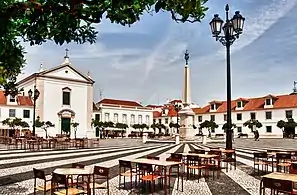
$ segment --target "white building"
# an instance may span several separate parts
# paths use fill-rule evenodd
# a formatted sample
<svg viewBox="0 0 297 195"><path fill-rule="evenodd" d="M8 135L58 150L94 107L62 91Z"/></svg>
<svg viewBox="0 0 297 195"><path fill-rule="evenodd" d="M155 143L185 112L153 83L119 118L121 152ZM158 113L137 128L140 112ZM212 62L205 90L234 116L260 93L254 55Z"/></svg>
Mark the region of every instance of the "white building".
<svg viewBox="0 0 297 195"><path fill-rule="evenodd" d="M41 121L51 121L56 127L49 129L48 133L51 137L62 133L62 130L67 131L71 131L71 135L74 135L73 129L70 123L75 122L79 123L76 133L77 137L93 137L94 133L91 126L93 107L93 86L94 82L90 77L83 74L73 67L69 61L69 58L66 53L64 62L60 65L51 69L35 73L21 80L17 84L20 89L24 89L24 95L27 96L30 89L33 91L35 86L39 90L40 94L36 102L36 117L39 116ZM35 132L40 136L44 136L44 131L40 130ZM31 116L31 122L33 119L31 114Z"/></svg>
<svg viewBox="0 0 297 195"><path fill-rule="evenodd" d="M22 120L26 122L31 126L32 126L33 107L33 103L30 97L26 96L24 96L21 94L15 97L9 96L11 95L5 96L4 91L0 91L0 119L1 123L4 120L8 118L22 118ZM4 125L3 126L0 122L0 136L11 136L13 135L9 133L13 133L8 126Z"/></svg>
<svg viewBox="0 0 297 195"><path fill-rule="evenodd" d="M120 100L112 99L102 99L102 100L95 104L94 103L93 110L93 119L98 120L104 122L108 122L110 121L114 123L123 123L128 125L128 129L126 131L126 136L128 136L131 132L132 131L138 131L132 128L133 123L134 124L147 124L149 127L153 122L153 109L151 108L142 106L141 104L135 101ZM97 129L96 132L96 137L99 137L99 129Z"/></svg>

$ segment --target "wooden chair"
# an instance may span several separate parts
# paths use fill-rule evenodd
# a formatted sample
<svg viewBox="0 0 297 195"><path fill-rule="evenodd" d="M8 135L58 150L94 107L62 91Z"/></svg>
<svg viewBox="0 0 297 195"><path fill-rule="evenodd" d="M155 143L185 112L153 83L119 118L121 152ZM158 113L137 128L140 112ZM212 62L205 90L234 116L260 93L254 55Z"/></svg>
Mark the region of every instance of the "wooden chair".
<svg viewBox="0 0 297 195"><path fill-rule="evenodd" d="M36 194L36 191L43 191L43 194L46 195L46 192L51 190L51 182L50 184L51 179L47 180L45 174L45 172L44 171L33 168L34 180L34 195ZM37 179L43 180L44 184L42 185L38 185L37 187Z"/></svg>
<svg viewBox="0 0 297 195"><path fill-rule="evenodd" d="M69 187L68 179L66 175L62 175L54 173L52 173L51 188L52 194L61 195L75 195L87 193L83 190L71 187ZM62 185L64 189L61 189L61 187Z"/></svg>
<svg viewBox="0 0 297 195"><path fill-rule="evenodd" d="M263 170L266 174L268 171L268 156L267 152L255 152L254 155L254 167L253 172L255 176L256 170L256 166L257 168L257 174L261 173L260 172L260 165L262 168L262 172Z"/></svg>
<svg viewBox="0 0 297 195"><path fill-rule="evenodd" d="M222 162L224 162L226 167L226 171L228 172L229 168L229 164L231 165L230 168L231 170L232 168L232 163L236 171L236 154L235 149L233 149L229 150L231 149L227 150L230 152L224 153L222 151Z"/></svg>
<svg viewBox="0 0 297 195"><path fill-rule="evenodd" d="M94 166L93 178L92 181L89 185L90 188L92 189L93 195L95 195L95 189L105 189L107 190L107 194L109 195L109 170L111 169L104 167L98 166ZM86 184L82 187L85 189L87 188L87 184L85 183ZM106 185L105 183L106 181Z"/></svg>
<svg viewBox="0 0 297 195"><path fill-rule="evenodd" d="M209 153L207 154L212 155L217 155L217 157L213 158L212 158L206 162L206 166L208 170L212 170L212 176L214 180L215 176L215 171L218 179L220 176L221 166L221 162L222 152L218 150L211 150L207 152Z"/></svg>
<svg viewBox="0 0 297 195"><path fill-rule="evenodd" d="M265 195L265 189L267 188L271 189L271 194L275 194L275 192L279 193L279 192L288 194L292 195L296 195L297 193L296 189L295 191L294 188L294 184L292 181L284 180L278 180L270 178L262 178L260 185L260 195Z"/></svg>
<svg viewBox="0 0 297 195"><path fill-rule="evenodd" d="M84 185L84 180L83 176L79 175L75 175L74 177L74 175L70 177L71 185L72 186L79 186ZM85 167L85 165L77 163L72 163L71 166L71 168L84 169ZM75 177L77 178L74 178Z"/></svg>
<svg viewBox="0 0 297 195"><path fill-rule="evenodd" d="M132 189L132 178L135 177L135 184L137 179L136 176L136 172L135 168L134 170L130 161L119 160L119 190L121 187L121 177L124 177L124 189L125 187L125 183L126 185L125 178L128 177L130 178L130 189Z"/></svg>
<svg viewBox="0 0 297 195"><path fill-rule="evenodd" d="M180 173L182 165L182 160L181 159L169 157L169 158L166 159L166 161L170 161L177 162L181 163L181 164L175 166L171 166L169 169L167 174L166 174L168 178L168 182L170 186L170 181L171 177L176 176L177 178L177 191L179 187L180 175ZM183 176L181 176L182 180L182 186L183 184ZM182 188L183 190L183 187Z"/></svg>
<svg viewBox="0 0 297 195"><path fill-rule="evenodd" d="M154 170L153 166L150 164L141 163L137 163L137 175L139 175L138 188L140 194L140 181L142 181L142 185L145 182L150 182L151 192L154 193L155 182L159 180L160 178L160 173L155 171Z"/></svg>
<svg viewBox="0 0 297 195"><path fill-rule="evenodd" d="M291 154L292 153L276 153L276 159L277 163L276 164L278 173L279 172L281 172L281 168L283 168L284 172L289 172L289 169L292 163Z"/></svg>
<svg viewBox="0 0 297 195"><path fill-rule="evenodd" d="M202 165L202 160L198 156L194 156L188 155L187 158L187 177L188 181L190 177L190 172L193 173L195 179L196 171L197 169L198 171L198 175L199 175L198 179L198 183L202 175L202 170L206 168L206 166L204 165Z"/></svg>

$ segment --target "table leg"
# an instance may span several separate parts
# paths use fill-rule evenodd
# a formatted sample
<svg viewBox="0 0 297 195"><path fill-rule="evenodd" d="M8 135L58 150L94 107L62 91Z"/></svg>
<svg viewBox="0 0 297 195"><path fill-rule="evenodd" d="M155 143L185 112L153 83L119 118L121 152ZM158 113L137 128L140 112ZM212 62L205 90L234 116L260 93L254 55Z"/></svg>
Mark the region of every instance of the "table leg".
<svg viewBox="0 0 297 195"><path fill-rule="evenodd" d="M166 171L167 173L167 168L165 165L164 170L164 194L166 195L167 193L167 176ZM170 185L170 184L169 183L169 185Z"/></svg>
<svg viewBox="0 0 297 195"><path fill-rule="evenodd" d="M92 176L88 175L88 179L87 192L88 195L91 195L91 191L90 186L91 181L90 177Z"/></svg>

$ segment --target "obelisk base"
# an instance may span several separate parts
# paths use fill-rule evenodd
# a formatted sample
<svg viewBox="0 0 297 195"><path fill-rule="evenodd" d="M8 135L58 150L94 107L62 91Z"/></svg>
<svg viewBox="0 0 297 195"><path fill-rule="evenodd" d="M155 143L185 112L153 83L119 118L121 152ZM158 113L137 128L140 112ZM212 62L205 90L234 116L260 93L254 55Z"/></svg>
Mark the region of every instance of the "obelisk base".
<svg viewBox="0 0 297 195"><path fill-rule="evenodd" d="M195 132L194 128L188 127L183 127L179 128L179 133L181 138L184 139L189 139L187 138L193 139L195 136Z"/></svg>

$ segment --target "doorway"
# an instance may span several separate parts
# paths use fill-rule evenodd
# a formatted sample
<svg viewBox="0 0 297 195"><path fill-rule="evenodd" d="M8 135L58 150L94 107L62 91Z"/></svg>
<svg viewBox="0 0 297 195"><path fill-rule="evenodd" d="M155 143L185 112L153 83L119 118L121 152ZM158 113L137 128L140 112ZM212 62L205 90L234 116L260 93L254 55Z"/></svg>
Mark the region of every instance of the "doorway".
<svg viewBox="0 0 297 195"><path fill-rule="evenodd" d="M71 119L69 118L61 118L61 134L65 133L68 134L70 133L71 127Z"/></svg>

